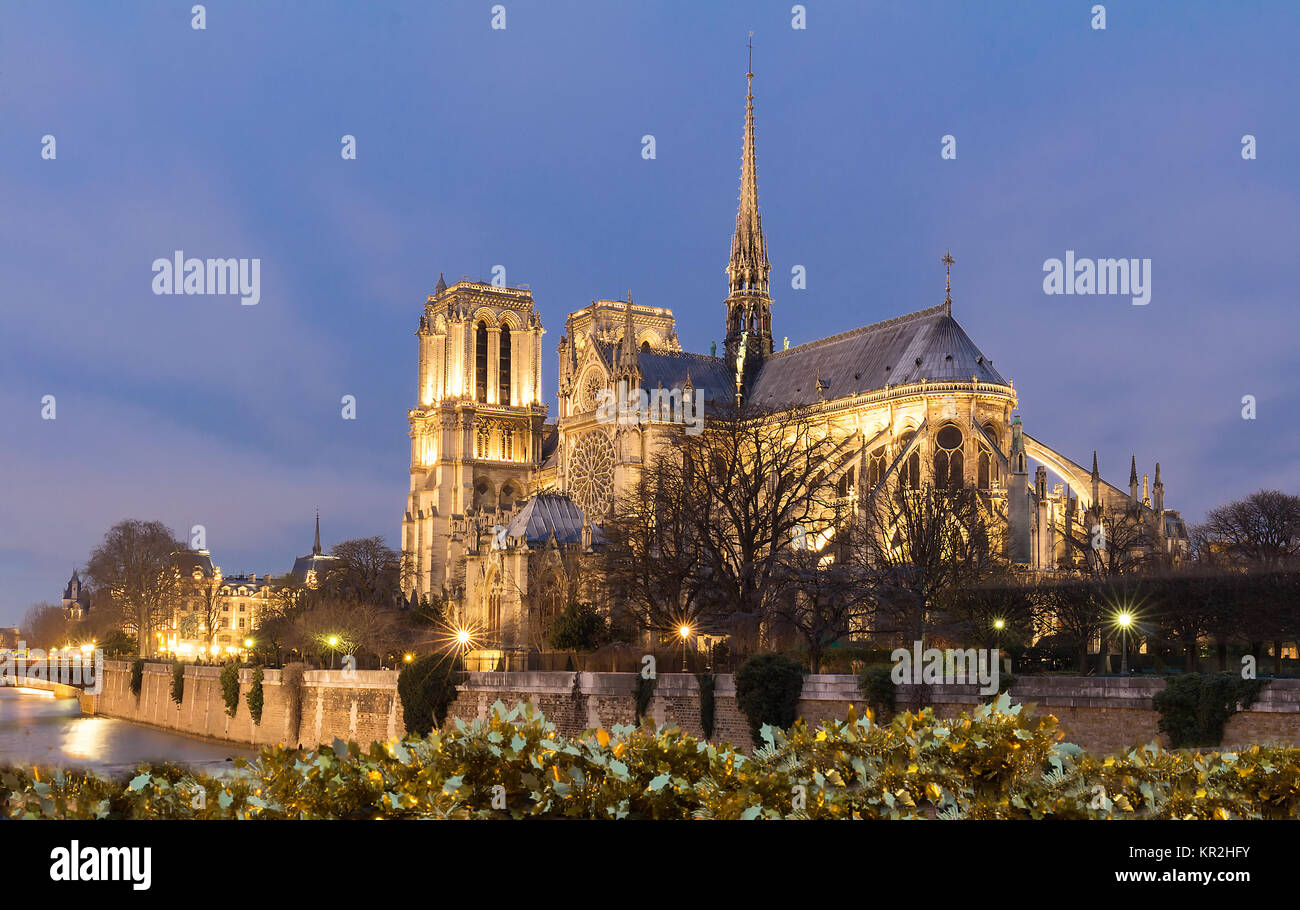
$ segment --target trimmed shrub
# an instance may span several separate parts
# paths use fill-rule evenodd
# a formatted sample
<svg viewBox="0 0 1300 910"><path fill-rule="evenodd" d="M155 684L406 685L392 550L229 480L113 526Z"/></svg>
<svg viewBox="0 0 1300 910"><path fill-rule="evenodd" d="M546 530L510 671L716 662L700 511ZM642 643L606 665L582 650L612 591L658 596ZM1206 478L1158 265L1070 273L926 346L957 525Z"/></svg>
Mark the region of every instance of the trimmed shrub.
<svg viewBox="0 0 1300 910"><path fill-rule="evenodd" d="M455 657L439 654L426 654L405 665L398 675L398 693L402 702L404 723L408 733L426 736L435 729L441 728L451 704L456 699L459 663Z"/></svg>
<svg viewBox="0 0 1300 910"><path fill-rule="evenodd" d="M1229 674L1199 674L1191 673L1171 677L1166 680L1165 688L1153 697L1154 706L1160 715L1158 730L1168 735L1173 748L1192 748L1215 747L1221 743L1224 728L1228 720L1238 710L1238 705L1247 708L1255 702L1267 680L1245 679Z"/></svg>
<svg viewBox="0 0 1300 910"><path fill-rule="evenodd" d="M239 664L235 661L230 661L224 667L219 678L227 716L232 718L236 715L238 706L240 689Z"/></svg>
<svg viewBox="0 0 1300 910"><path fill-rule="evenodd" d="M761 742L761 729L765 724L784 730L793 724L797 716L797 705L803 686L804 667L799 663L779 654L765 653L753 656L744 662L736 672L735 677L738 705L749 720L752 738L756 746Z"/></svg>
<svg viewBox="0 0 1300 910"><path fill-rule="evenodd" d="M184 675L185 665L179 661L175 661L172 670L171 697L179 708L183 702L184 688Z"/></svg>
<svg viewBox="0 0 1300 910"><path fill-rule="evenodd" d="M648 677L638 672L636 681L635 698L635 709L636 721L638 726L647 713L656 687L657 678L653 676Z"/></svg>
<svg viewBox="0 0 1300 910"><path fill-rule="evenodd" d="M705 739L712 740L715 724L715 699L716 677L710 673L698 673L696 677L699 685L700 697L700 719Z"/></svg>
<svg viewBox="0 0 1300 910"><path fill-rule="evenodd" d="M144 658L138 658L132 661L130 683L130 689L134 696L139 698L142 688L143 674L145 663Z"/></svg>
<svg viewBox="0 0 1300 910"><path fill-rule="evenodd" d="M263 669L259 666L254 670L250 689L246 696L246 700L254 725L260 725L264 702L263 680L264 676Z"/></svg>
<svg viewBox="0 0 1300 910"><path fill-rule="evenodd" d="M303 680L304 664L295 662L287 665L281 670L281 687L286 703L288 715L288 727L291 732L292 741L296 741L301 725L302 713Z"/></svg>
<svg viewBox="0 0 1300 910"><path fill-rule="evenodd" d="M868 666L858 675L858 689L880 723L888 723L896 711L896 687L892 677L892 670L890 666Z"/></svg>

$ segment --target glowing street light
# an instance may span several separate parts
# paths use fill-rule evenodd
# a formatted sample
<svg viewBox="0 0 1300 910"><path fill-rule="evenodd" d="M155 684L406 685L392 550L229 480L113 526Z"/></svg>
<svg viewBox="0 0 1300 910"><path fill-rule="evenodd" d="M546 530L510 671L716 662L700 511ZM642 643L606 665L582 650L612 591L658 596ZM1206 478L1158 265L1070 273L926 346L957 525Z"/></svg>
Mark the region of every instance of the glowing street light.
<svg viewBox="0 0 1300 910"><path fill-rule="evenodd" d="M678 627L677 632L682 641L683 658L682 671L688 672L687 657L687 645L693 630L688 624L684 623Z"/></svg>
<svg viewBox="0 0 1300 910"><path fill-rule="evenodd" d="M1122 648L1122 658L1121 675L1127 676L1128 672L1127 636L1129 628L1134 624L1134 616L1129 611L1122 611L1115 616L1115 623L1121 628Z"/></svg>

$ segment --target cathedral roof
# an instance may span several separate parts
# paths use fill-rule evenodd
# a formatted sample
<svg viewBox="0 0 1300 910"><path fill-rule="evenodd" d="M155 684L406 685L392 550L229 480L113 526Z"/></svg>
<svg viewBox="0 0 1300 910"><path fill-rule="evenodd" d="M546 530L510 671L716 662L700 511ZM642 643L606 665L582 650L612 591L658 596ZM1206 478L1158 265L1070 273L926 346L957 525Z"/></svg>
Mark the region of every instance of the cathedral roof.
<svg viewBox="0 0 1300 910"><path fill-rule="evenodd" d="M734 391L734 375L725 358L685 352L668 353L650 352L640 352L638 359L642 388L651 391L661 386L666 390L682 389L688 377L696 392L705 394L705 402L720 398L727 399Z"/></svg>
<svg viewBox="0 0 1300 910"><path fill-rule="evenodd" d="M789 407L842 398L891 386L918 382L923 378L929 381L969 381L973 375L981 381L1005 385L1006 381L951 315L949 306L941 305L767 355L748 397L751 403L762 406Z"/></svg>
<svg viewBox="0 0 1300 910"><path fill-rule="evenodd" d="M580 543L585 517L582 509L566 495L555 493L540 493L527 503L511 521L506 530L506 538L523 538L529 546L545 544L553 535L557 543L564 544ZM604 535L594 526L592 532L593 543L604 542Z"/></svg>

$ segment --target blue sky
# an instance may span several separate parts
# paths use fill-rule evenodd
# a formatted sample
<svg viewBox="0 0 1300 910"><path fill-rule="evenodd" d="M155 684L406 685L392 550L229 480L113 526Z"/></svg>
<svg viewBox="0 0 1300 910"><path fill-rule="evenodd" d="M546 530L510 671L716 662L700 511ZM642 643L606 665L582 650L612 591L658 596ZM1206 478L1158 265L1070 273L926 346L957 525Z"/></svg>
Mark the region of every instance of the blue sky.
<svg viewBox="0 0 1300 910"><path fill-rule="evenodd" d="M807 29L791 29L790 3L506 2L506 29L490 29L491 3L207 3L207 30L190 29L190 3L7 3L0 10L0 413L0 623L16 623L31 602L53 598L112 522L130 516L207 527L209 549L227 572L284 572L311 544L313 510L320 507L325 541L381 533L396 545L407 482L406 413L415 398L415 326L439 273L487 279L494 264L532 287L546 328L544 382L552 397L564 315L600 296L674 308L683 345L704 352L722 333L725 264L737 197L747 33L753 29L759 188L773 266L774 332L795 344L942 302L942 252L953 251L954 315L1018 390L1026 430L1084 464L1098 448L1104 476L1123 486L1132 452L1142 473L1161 461L1170 505L1196 521L1213 505L1264 486L1300 491L1294 341L1298 196L1295 40L1300 13L1296 3L1107 3L1107 30L1089 28L1091 2L807 3ZM245 308L232 296L154 296L150 264L178 248L196 256L261 258L262 302ZM1070 249L1082 256L1151 258L1153 301L1043 294L1043 262ZM340 397L356 395L358 420L341 420ZM357 161L340 159L341 135L357 137ZM1258 160L1241 159L1241 136L1257 136ZM807 290L788 288L793 265L807 267ZM1258 397L1258 419L1240 419L1244 394ZM957 137L957 160L940 159L942 135ZM41 420L41 396L56 396L57 420ZM641 159L642 135L656 136L657 158ZM57 159L41 159L43 135L56 136Z"/></svg>

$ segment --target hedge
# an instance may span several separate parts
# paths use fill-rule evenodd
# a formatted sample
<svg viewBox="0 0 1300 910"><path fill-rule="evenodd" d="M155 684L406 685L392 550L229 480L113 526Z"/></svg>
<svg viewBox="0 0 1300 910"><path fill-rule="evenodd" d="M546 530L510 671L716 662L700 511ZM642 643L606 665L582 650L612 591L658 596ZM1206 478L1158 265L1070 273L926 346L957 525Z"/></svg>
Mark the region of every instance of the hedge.
<svg viewBox="0 0 1300 910"><path fill-rule="evenodd" d="M340 740L312 752L265 747L251 766L239 759L235 773L215 778L172 766L143 766L129 779L21 768L0 769L0 815L12 818L602 818L743 819L823 818L1158 819L1297 818L1300 814L1300 749L1256 746L1242 752L1202 753L1168 751L1154 744L1107 757L1095 757L1059 740L1055 717L1034 717L1003 695L967 716L945 721L928 710L901 713L886 727L850 710L846 720L824 722L814 729L799 721L786 733L765 727L770 744L748 757L732 747L701 741L677 729L621 726L567 738L528 705L494 705L489 719L456 723L429 736L360 746ZM492 808L498 787L505 787L505 808Z"/></svg>

